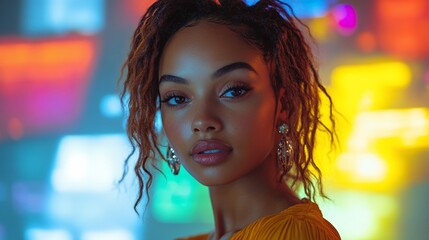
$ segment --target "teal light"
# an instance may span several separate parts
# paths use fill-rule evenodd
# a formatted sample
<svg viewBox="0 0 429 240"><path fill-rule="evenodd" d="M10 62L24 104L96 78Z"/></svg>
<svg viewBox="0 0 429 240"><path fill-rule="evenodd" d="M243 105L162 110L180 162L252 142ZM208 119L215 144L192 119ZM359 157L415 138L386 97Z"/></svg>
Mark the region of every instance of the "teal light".
<svg viewBox="0 0 429 240"><path fill-rule="evenodd" d="M212 212L207 188L198 183L182 166L180 172L177 176L172 175L166 162L162 162L162 170L165 176L159 174L155 177L154 182L153 197L151 201L152 211L154 216L158 221L166 223L192 223L196 222L201 223L212 223Z"/></svg>

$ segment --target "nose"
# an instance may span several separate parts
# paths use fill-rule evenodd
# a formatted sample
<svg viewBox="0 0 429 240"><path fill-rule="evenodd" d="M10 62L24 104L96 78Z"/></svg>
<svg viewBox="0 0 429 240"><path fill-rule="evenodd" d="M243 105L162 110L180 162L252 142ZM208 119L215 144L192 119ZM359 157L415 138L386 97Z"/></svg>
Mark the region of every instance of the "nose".
<svg viewBox="0 0 429 240"><path fill-rule="evenodd" d="M194 109L195 113L194 118L192 122L192 131L195 133L201 133L216 132L221 130L222 128L222 123L219 117L219 111L218 111L212 106L208 105L204 105Z"/></svg>

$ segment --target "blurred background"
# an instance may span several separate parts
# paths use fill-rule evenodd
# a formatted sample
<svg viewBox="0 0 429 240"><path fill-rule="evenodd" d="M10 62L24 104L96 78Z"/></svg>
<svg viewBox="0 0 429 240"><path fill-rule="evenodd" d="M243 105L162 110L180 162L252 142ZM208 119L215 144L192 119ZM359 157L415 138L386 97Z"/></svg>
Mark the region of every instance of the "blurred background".
<svg viewBox="0 0 429 240"><path fill-rule="evenodd" d="M0 240L23 239L27 240L164 239L204 232L212 229L212 216L206 189L198 184L184 170L176 177L172 177L165 165L165 176L156 175L152 190L151 204L145 209L144 198L139 217L132 209L138 188L132 173L120 184L116 183L122 177L123 161L131 151L124 130L124 115L119 101L116 83L129 48L130 39L141 15L154 0L0 0ZM429 95L429 0L359 0L347 1L325 0L289 0L296 13L310 28L318 46L314 48L320 65L320 74L334 100L338 113L338 130L341 146L329 156L323 153L329 146L322 141L319 145L321 165L324 172L325 188L332 200L319 202L325 217L335 225L344 239L427 239L429 234Z"/></svg>

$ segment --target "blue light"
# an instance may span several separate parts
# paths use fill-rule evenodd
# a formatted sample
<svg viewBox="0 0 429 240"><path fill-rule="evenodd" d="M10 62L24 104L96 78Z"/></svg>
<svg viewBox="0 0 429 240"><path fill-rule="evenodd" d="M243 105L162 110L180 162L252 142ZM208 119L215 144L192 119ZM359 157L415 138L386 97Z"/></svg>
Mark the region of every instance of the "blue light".
<svg viewBox="0 0 429 240"><path fill-rule="evenodd" d="M329 8L327 0L291 0L286 2L287 3L291 6L295 14L298 18L312 18L325 16ZM247 5L253 5L259 1L260 0L246 0ZM289 9L286 8L286 9L289 13Z"/></svg>
<svg viewBox="0 0 429 240"><path fill-rule="evenodd" d="M24 34L31 35L56 34L64 34L70 32L78 32L86 34L91 34L99 32L102 28L104 24L104 0L24 0L23 4L22 27Z"/></svg>
<svg viewBox="0 0 429 240"><path fill-rule="evenodd" d="M62 229L49 229L33 228L29 228L25 230L25 239L30 240L59 240L57 239L66 240L71 240L73 239L71 234L69 231Z"/></svg>
<svg viewBox="0 0 429 240"><path fill-rule="evenodd" d="M121 134L112 134L110 135L86 135L66 136L62 138L59 144L58 150L51 178L51 182L54 190L58 192L99 192L108 192L112 189L114 181L119 179L121 175L122 163L130 152L130 148L127 137Z"/></svg>
<svg viewBox="0 0 429 240"><path fill-rule="evenodd" d="M121 102L119 98L120 97L115 94L110 94L112 95L107 95L102 98L100 104L100 110L103 116L110 118L119 117L123 116L122 115L122 109Z"/></svg>
<svg viewBox="0 0 429 240"><path fill-rule="evenodd" d="M84 240L97 240L101 239L106 240L133 240L135 239L133 233L127 229L113 229L113 230L93 231L84 232L82 235L81 239Z"/></svg>
<svg viewBox="0 0 429 240"><path fill-rule="evenodd" d="M292 3L291 4L294 9L296 15L301 18L310 18L321 17L325 15L329 9L329 8L328 4L326 0L294 0L290 2Z"/></svg>
<svg viewBox="0 0 429 240"><path fill-rule="evenodd" d="M128 139L125 134L103 134L101 135L71 135L65 136L60 140L51 175L51 187L47 197L44 215L47 222L58 223L68 230L72 231L73 239L91 240L96 239L115 239L134 240L137 233L138 221L132 207L134 203L135 191L126 191L129 187L133 185L134 177L132 173L128 174L122 183L118 186L118 181L121 177L123 172L123 164L131 149ZM48 238L51 233L39 231L35 233L49 236L42 239L64 239L59 237ZM142 201L143 206L147 200L145 196Z"/></svg>

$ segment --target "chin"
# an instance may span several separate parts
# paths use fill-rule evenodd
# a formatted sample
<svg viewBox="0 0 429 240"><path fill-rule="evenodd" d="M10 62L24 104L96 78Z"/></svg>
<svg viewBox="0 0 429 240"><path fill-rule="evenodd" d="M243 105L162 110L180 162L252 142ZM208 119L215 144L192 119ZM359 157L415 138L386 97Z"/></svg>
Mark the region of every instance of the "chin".
<svg viewBox="0 0 429 240"><path fill-rule="evenodd" d="M191 173L192 176L200 183L205 186L209 187L213 187L225 185L230 183L233 182L239 178L239 176L236 176L226 175L225 172L219 173L220 172L212 169L205 169L207 170L202 173L196 174Z"/></svg>

